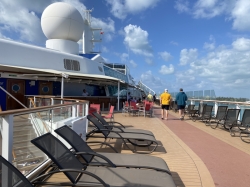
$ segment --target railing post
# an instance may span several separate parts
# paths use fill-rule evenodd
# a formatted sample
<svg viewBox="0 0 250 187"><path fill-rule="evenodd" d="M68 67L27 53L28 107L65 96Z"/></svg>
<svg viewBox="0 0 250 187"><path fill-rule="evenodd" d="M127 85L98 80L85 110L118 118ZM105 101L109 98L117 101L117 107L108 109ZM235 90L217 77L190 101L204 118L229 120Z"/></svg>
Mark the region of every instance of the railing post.
<svg viewBox="0 0 250 187"><path fill-rule="evenodd" d="M216 115L218 110L218 102L215 102L214 105L214 115Z"/></svg>
<svg viewBox="0 0 250 187"><path fill-rule="evenodd" d="M236 109L241 109L240 105L237 103L236 105ZM239 113L238 120L241 120L241 110Z"/></svg>
<svg viewBox="0 0 250 187"><path fill-rule="evenodd" d="M79 117L80 109L80 108L79 104L78 105L77 103L76 110L76 117ZM80 101L75 101L78 103L80 103L78 102Z"/></svg>
<svg viewBox="0 0 250 187"><path fill-rule="evenodd" d="M2 132L2 156L7 160L12 163L13 159L12 157L13 141L13 115L8 115L3 117Z"/></svg>
<svg viewBox="0 0 250 187"><path fill-rule="evenodd" d="M51 122L55 121L54 120L53 118L54 116L54 109L52 109L51 112ZM53 107L54 103L54 98L51 98L51 104ZM52 131L51 130L51 132L52 132Z"/></svg>
<svg viewBox="0 0 250 187"><path fill-rule="evenodd" d="M76 110L77 112L76 106L78 105L72 105L72 117L76 117Z"/></svg>
<svg viewBox="0 0 250 187"><path fill-rule="evenodd" d="M86 111L85 116L86 116L88 115L89 111L89 102L88 100L85 104L85 113ZM87 116L86 118L86 134L88 131L88 122Z"/></svg>

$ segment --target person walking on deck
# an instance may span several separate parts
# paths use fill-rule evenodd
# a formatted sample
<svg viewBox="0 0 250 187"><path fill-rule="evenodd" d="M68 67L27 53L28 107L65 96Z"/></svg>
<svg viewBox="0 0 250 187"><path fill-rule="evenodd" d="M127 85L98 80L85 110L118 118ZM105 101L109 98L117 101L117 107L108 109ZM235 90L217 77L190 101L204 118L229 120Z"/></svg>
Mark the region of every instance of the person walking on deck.
<svg viewBox="0 0 250 187"><path fill-rule="evenodd" d="M161 94L160 99L160 104L162 108L161 114L162 118L163 119L161 120L166 119L167 121L168 117L168 112L171 99L171 95L168 93L168 89L166 89L165 88L164 93ZM164 117L164 109L165 111L165 119Z"/></svg>
<svg viewBox="0 0 250 187"><path fill-rule="evenodd" d="M176 100L175 100L178 107L179 112L179 116L182 121L184 118L184 111L186 104L187 99L187 95L184 93L182 88L180 88L180 92L176 95Z"/></svg>

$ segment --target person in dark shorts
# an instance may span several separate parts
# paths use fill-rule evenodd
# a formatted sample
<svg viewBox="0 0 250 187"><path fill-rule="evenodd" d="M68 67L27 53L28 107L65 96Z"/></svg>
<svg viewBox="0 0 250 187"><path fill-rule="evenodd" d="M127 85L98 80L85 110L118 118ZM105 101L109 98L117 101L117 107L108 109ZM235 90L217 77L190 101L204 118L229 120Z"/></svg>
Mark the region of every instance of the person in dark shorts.
<svg viewBox="0 0 250 187"><path fill-rule="evenodd" d="M171 95L169 94L167 89L164 90L165 92L161 94L160 99L160 104L162 108L162 112L161 113L162 117L162 121L164 119L168 120L168 114L169 106L171 99ZM165 111L165 119L164 116L164 109Z"/></svg>
<svg viewBox="0 0 250 187"><path fill-rule="evenodd" d="M179 112L179 116L182 121L184 118L184 111L186 104L187 99L187 95L184 93L182 88L180 88L180 92L176 95L176 99L175 100L177 104Z"/></svg>

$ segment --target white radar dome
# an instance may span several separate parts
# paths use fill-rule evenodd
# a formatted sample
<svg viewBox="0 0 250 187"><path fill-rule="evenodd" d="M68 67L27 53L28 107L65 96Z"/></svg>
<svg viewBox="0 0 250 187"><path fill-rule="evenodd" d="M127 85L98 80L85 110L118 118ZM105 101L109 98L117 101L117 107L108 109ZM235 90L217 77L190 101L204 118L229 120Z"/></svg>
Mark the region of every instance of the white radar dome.
<svg viewBox="0 0 250 187"><path fill-rule="evenodd" d="M48 39L61 39L74 41L76 42L80 40L82 36L84 27L84 22L82 17L78 10L76 8L69 4L61 2L57 2L50 5L44 10L41 19L41 26L43 31L45 35Z"/></svg>

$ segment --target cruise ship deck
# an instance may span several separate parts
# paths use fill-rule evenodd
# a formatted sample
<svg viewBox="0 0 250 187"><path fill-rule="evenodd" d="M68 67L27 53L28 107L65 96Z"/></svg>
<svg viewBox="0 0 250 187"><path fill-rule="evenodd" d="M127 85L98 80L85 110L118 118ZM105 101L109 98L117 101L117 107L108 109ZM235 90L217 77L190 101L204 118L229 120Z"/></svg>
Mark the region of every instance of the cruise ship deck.
<svg viewBox="0 0 250 187"><path fill-rule="evenodd" d="M187 118L183 121L180 121L177 113L170 111L168 120L161 120L161 110L159 106L154 106L154 115L152 118L140 116L134 116L124 115L120 113L115 113L115 121L118 121L128 127L135 128L139 128L152 131L159 142L159 146L155 152L150 155L160 157L164 159L168 165L172 173L176 186L181 187L211 187L215 186L222 187L237 187L235 186L246 187L250 185L250 169L249 165L250 161L250 153L249 144L242 142L239 137L231 137L228 131L221 128L213 129L199 121L194 122ZM131 153L131 151L124 148L121 149L122 143L116 140L107 140L123 153ZM92 147L97 151L108 151L108 149L104 148Z"/></svg>

